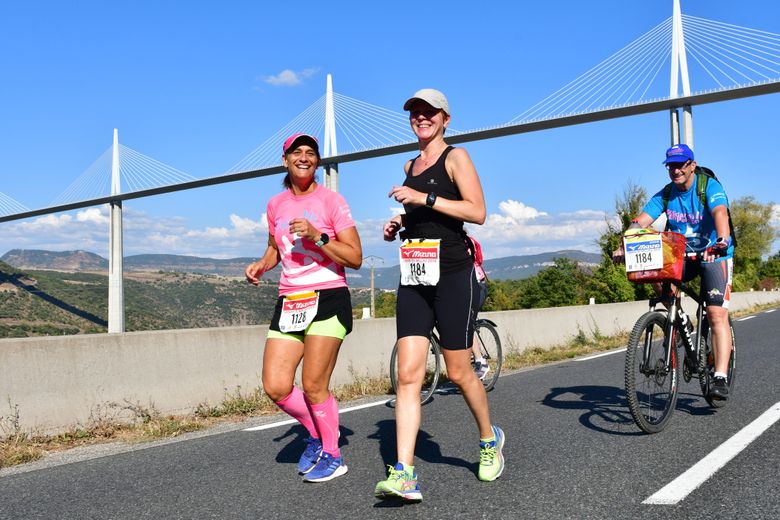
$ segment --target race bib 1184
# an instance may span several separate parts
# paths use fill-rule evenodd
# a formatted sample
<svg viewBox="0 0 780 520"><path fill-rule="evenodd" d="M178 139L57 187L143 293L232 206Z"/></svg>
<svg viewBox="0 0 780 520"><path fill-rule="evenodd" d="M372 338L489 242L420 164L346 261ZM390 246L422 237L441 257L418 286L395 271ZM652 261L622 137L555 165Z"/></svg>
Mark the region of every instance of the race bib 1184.
<svg viewBox="0 0 780 520"><path fill-rule="evenodd" d="M399 255L401 274L401 285L437 285L440 275L440 239L409 239L399 248Z"/></svg>
<svg viewBox="0 0 780 520"><path fill-rule="evenodd" d="M660 233L644 233L625 236L623 237L625 255L626 271L631 272L661 269L663 268L663 260L662 239Z"/></svg>

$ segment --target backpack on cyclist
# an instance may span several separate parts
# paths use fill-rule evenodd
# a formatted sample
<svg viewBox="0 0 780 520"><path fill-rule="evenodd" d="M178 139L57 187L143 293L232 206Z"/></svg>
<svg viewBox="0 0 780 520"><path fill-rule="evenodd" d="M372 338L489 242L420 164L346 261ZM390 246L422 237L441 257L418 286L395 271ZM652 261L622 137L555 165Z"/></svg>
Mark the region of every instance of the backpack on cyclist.
<svg viewBox="0 0 780 520"><path fill-rule="evenodd" d="M696 166L694 172L697 177L697 186L696 191L699 199L705 210L709 211L708 201L706 194L707 185L710 178L718 180L714 172L709 168L701 166ZM666 212L674 183L670 182L664 187L662 195L663 201L663 213ZM729 208L727 206L731 242L734 247L738 245Z"/></svg>
<svg viewBox="0 0 780 520"><path fill-rule="evenodd" d="M482 266L483 258L481 246L475 238L469 235L466 235L466 240L467 246L471 252L474 264L475 273L477 278L479 288L478 299L478 309L481 309L487 297L487 274Z"/></svg>

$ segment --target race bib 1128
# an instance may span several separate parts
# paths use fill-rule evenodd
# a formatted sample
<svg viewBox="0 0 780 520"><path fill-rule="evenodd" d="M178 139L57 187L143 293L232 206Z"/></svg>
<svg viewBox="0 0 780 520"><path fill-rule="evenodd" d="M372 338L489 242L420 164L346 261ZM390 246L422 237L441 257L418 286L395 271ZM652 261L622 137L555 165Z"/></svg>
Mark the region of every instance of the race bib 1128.
<svg viewBox="0 0 780 520"><path fill-rule="evenodd" d="M317 313L318 307L319 293L312 291L291 294L284 297L282 305L282 309L279 321L279 330L284 333L305 330L314 319Z"/></svg>

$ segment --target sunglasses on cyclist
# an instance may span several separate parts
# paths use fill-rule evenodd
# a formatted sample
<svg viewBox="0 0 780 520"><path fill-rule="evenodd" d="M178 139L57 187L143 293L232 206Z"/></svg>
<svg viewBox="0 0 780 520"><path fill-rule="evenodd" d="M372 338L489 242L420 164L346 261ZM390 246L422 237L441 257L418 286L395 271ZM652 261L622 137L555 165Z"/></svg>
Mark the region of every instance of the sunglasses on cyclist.
<svg viewBox="0 0 780 520"><path fill-rule="evenodd" d="M667 162L666 167L669 172L672 172L676 170L680 170L685 168L689 166L691 162L693 161L689 160L683 163L668 163Z"/></svg>

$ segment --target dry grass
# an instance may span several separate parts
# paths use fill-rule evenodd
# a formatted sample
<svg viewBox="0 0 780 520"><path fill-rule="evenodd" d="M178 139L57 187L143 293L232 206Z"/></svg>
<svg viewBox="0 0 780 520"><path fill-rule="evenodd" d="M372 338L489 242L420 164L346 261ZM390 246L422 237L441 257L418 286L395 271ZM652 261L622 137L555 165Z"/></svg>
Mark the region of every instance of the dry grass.
<svg viewBox="0 0 780 520"><path fill-rule="evenodd" d="M162 416L152 407L144 407L137 403L110 404L106 410L97 410L88 426L75 428L57 435L29 435L21 431L18 407L9 404L10 415L0 417L0 460L0 468L31 462L39 459L50 453L82 446L110 442L143 442L176 437L182 434L207 428L221 422L242 420L247 417L273 414L279 411L273 401L258 388L245 392L239 387L232 393L226 392L223 401L215 406L201 403L192 414L184 416ZM627 341L627 333L609 337L601 336L597 329L590 337L581 332L567 344L545 349L541 348L527 349L521 352L513 345L504 345L504 361L501 371L509 371L556 362L581 356L623 347ZM353 381L334 390L335 397L342 402L370 396L386 395L390 393L389 378L359 374L353 367L349 368ZM740 317L779 306L775 304L763 304L732 313L732 317ZM131 419L121 421L115 419L120 412Z"/></svg>
<svg viewBox="0 0 780 520"><path fill-rule="evenodd" d="M556 346L551 348L537 348L527 349L519 352L510 345L505 354L502 366L502 371L509 371L532 366L536 366L560 361L599 352L607 351L626 346L628 338L628 333L624 333L610 337L604 337L597 334L590 338L585 337L582 332L568 344Z"/></svg>

